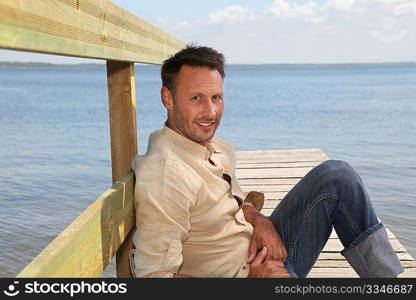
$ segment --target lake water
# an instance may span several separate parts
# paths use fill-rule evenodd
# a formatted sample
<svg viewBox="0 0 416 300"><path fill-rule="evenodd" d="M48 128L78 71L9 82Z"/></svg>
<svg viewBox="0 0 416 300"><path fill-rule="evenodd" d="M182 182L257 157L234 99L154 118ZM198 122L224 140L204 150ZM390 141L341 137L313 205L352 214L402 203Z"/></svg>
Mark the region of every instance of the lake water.
<svg viewBox="0 0 416 300"><path fill-rule="evenodd" d="M321 148L330 158L346 160L358 171L367 187L379 217L397 236L412 255L416 257L415 233L416 229L416 64L384 64L360 65L274 65L228 66L225 82L225 112L217 135L234 144L238 150ZM111 185L111 173L106 75L104 66L90 69L0 69L0 250L0 277L13 277L26 265L90 204ZM166 114L159 98L159 67L136 65L136 72L139 143L139 153L145 153L149 133L162 127ZM105 276L114 276L114 264L106 271Z"/></svg>

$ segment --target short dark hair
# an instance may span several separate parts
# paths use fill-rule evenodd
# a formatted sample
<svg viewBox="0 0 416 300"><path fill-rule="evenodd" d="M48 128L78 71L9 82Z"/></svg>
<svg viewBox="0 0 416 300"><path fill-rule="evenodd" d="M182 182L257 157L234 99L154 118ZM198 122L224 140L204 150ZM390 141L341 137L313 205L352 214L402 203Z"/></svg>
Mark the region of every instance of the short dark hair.
<svg viewBox="0 0 416 300"><path fill-rule="evenodd" d="M186 45L186 47L164 61L161 70L162 85L174 93L175 89L176 80L182 66L186 65L192 67L206 67L210 69L217 70L223 79L225 77L224 66L225 60L224 55L213 49L214 48L192 45Z"/></svg>

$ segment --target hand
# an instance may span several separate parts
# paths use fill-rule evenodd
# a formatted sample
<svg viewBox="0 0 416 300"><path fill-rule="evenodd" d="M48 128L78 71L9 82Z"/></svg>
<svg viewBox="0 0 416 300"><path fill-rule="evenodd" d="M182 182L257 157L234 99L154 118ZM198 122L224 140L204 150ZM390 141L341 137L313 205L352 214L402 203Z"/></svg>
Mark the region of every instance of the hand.
<svg viewBox="0 0 416 300"><path fill-rule="evenodd" d="M284 244L277 232L273 223L266 217L259 213L257 213L253 219L252 225L253 223L254 228L249 249L248 262L250 264L256 258L257 252L261 249L265 247L267 248L267 254L265 258L265 262L272 261L280 261L284 263L287 257L287 252Z"/></svg>
<svg viewBox="0 0 416 300"><path fill-rule="evenodd" d="M250 266L248 277L253 278L290 278L290 275L284 267L283 262L279 261L269 261L263 262L268 252L266 247L263 247L262 249L255 258Z"/></svg>

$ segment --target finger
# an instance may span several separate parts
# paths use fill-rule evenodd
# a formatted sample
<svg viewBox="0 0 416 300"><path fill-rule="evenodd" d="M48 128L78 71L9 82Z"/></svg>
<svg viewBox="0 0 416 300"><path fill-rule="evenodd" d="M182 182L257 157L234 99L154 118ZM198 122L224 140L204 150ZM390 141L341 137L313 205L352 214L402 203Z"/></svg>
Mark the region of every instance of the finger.
<svg viewBox="0 0 416 300"><path fill-rule="evenodd" d="M276 268L274 272L274 276L280 278L291 278L291 276L288 272L284 267L279 267L277 268Z"/></svg>
<svg viewBox="0 0 416 300"><path fill-rule="evenodd" d="M271 241L267 241L269 242L264 245L268 248L268 253L266 257L265 261L272 261L279 260L281 256L280 257L281 252L280 245L276 242L273 240Z"/></svg>
<svg viewBox="0 0 416 300"><path fill-rule="evenodd" d="M275 255L274 260L278 260L284 262L287 258L287 252L284 246L285 245L279 245L278 249L277 250Z"/></svg>
<svg viewBox="0 0 416 300"><path fill-rule="evenodd" d="M287 270L283 268L282 274L282 278L291 278L291 276Z"/></svg>
<svg viewBox="0 0 416 300"><path fill-rule="evenodd" d="M278 278L291 278L290 274L287 272L279 272L277 275Z"/></svg>
<svg viewBox="0 0 416 300"><path fill-rule="evenodd" d="M280 251L280 252L277 253L275 259L277 261L285 262L286 258L287 258L287 254L284 254L286 253Z"/></svg>
<svg viewBox="0 0 416 300"><path fill-rule="evenodd" d="M288 255L287 250L283 242L280 240L279 250L279 254L283 262L284 261L285 261Z"/></svg>
<svg viewBox="0 0 416 300"><path fill-rule="evenodd" d="M281 256L283 263L287 258L288 254L286 249L284 245L283 244L280 250L281 250Z"/></svg>
<svg viewBox="0 0 416 300"><path fill-rule="evenodd" d="M264 246L260 252L259 252L255 258L252 263L253 266L256 266L262 264L267 254L267 248L265 247Z"/></svg>
<svg viewBox="0 0 416 300"><path fill-rule="evenodd" d="M250 265L255 258L257 253L257 244L253 239L250 245L249 252L249 256L247 261L248 265L249 263Z"/></svg>
<svg viewBox="0 0 416 300"><path fill-rule="evenodd" d="M284 266L283 262L278 260L279 261L273 261L273 265L276 267L280 268L284 268Z"/></svg>
<svg viewBox="0 0 416 300"><path fill-rule="evenodd" d="M282 248L284 249L283 258L283 262L285 262L287 258L287 252L286 248Z"/></svg>
<svg viewBox="0 0 416 300"><path fill-rule="evenodd" d="M275 245L267 245L268 251L265 261L273 261L278 259L279 254L277 249Z"/></svg>

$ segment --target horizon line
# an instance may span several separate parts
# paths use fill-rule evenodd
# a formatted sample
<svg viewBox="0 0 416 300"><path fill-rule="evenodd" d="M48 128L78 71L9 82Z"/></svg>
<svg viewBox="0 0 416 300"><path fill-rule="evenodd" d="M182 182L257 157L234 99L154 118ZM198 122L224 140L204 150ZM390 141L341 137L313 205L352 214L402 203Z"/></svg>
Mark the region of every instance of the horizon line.
<svg viewBox="0 0 416 300"><path fill-rule="evenodd" d="M381 64L416 64L416 61L382 61L380 62L298 62L281 62L259 63L227 63L224 65L237 66L257 66L262 65L266 66L271 65L358 65ZM1 64L10 65L29 65L60 66L66 66L66 67L87 65L92 66L98 66L105 65L105 61L102 62L68 63L42 62L38 61L0 61L0 66ZM142 65L157 66L160 64L156 64L140 63L138 62L134 64Z"/></svg>

